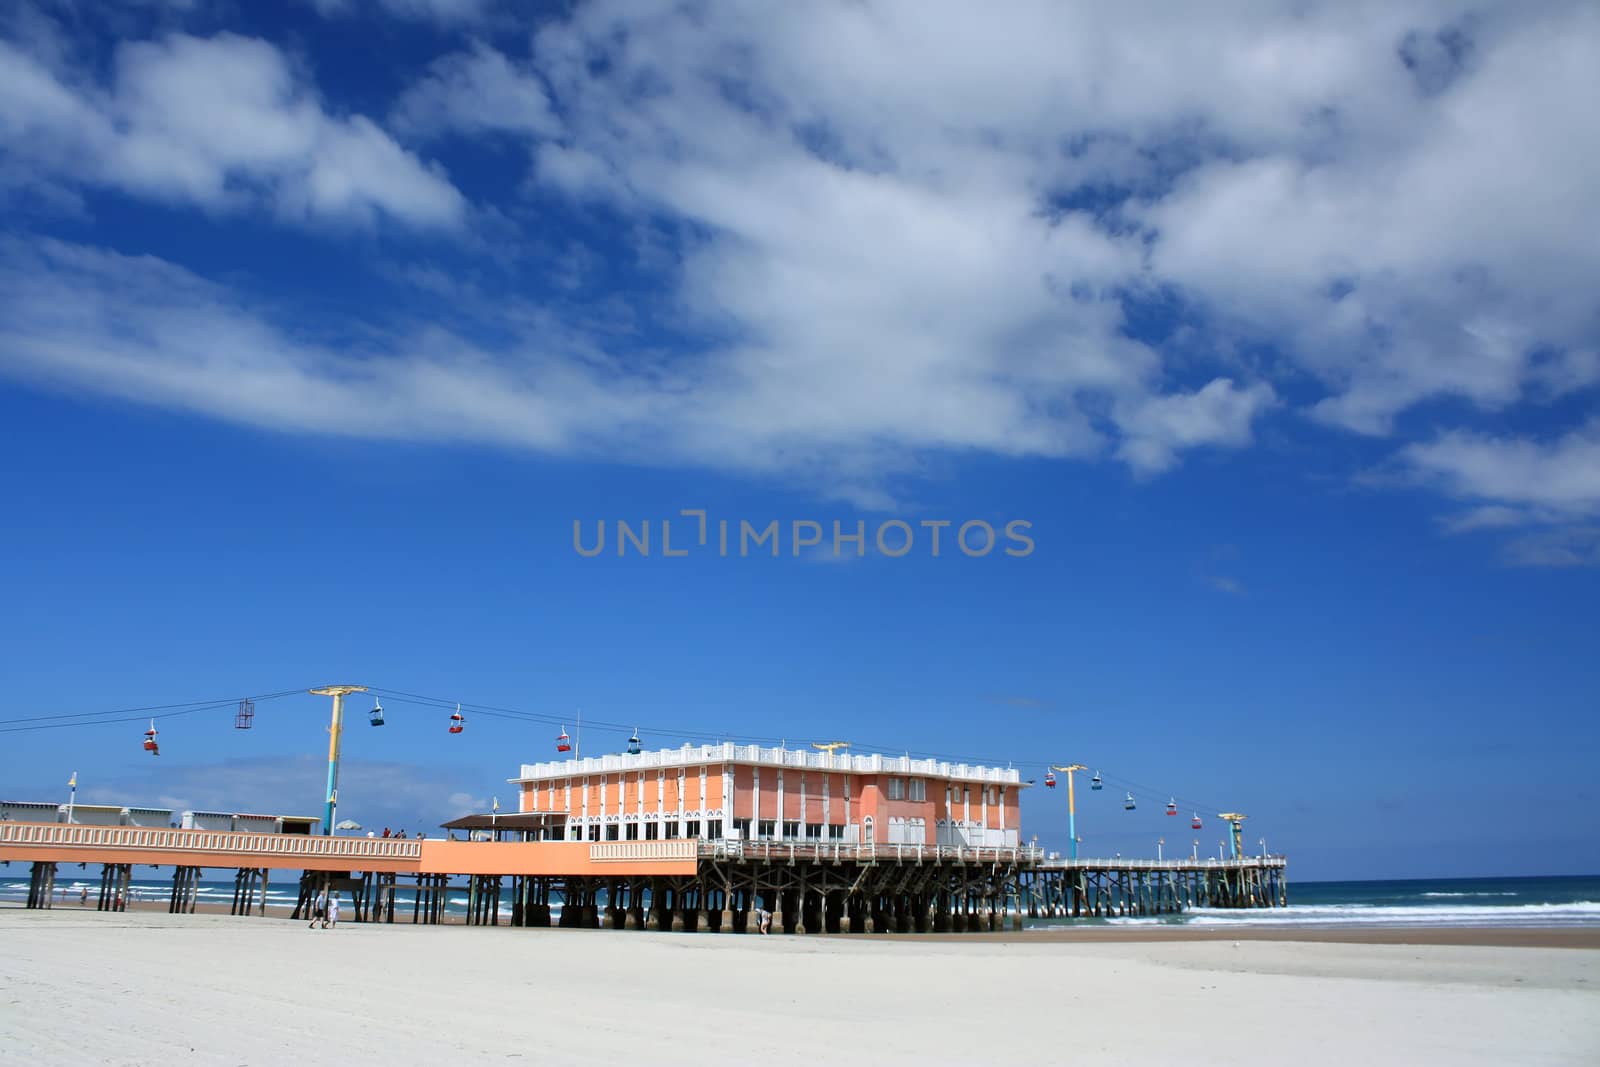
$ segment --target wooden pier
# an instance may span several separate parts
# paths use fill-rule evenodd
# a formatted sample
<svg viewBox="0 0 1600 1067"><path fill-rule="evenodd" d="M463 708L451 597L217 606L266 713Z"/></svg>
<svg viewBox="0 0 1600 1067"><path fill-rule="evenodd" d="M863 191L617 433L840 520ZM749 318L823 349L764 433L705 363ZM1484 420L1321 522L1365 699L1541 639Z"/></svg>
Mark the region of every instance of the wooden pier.
<svg viewBox="0 0 1600 1067"><path fill-rule="evenodd" d="M759 911L771 912L773 933L934 933L1000 930L1008 917L1016 929L1028 919L1083 919L1169 915L1195 908L1273 908L1287 905L1287 860L1279 855L1209 860L1047 859L1039 848L682 839L620 842L468 841L319 837L303 835L0 822L0 859L32 863L28 907L50 908L58 862L102 864L100 910L122 910L133 864L174 866L169 911L193 912L201 869L235 870L232 915L263 915L270 870L302 871L293 918L307 918L315 896L332 889L348 897L352 922L443 923L453 879L466 877L466 924L752 933Z"/></svg>

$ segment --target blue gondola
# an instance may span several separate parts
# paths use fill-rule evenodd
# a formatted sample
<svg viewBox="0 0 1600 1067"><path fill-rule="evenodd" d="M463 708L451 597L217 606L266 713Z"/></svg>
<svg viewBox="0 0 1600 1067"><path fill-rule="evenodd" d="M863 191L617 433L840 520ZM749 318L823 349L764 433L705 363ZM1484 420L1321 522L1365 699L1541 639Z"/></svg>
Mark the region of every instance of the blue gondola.
<svg viewBox="0 0 1600 1067"><path fill-rule="evenodd" d="M636 728L628 742L628 748L627 750L629 754L639 754L641 751L641 742Z"/></svg>
<svg viewBox="0 0 1600 1067"><path fill-rule="evenodd" d="M1135 810L1136 806L1135 800L1132 794L1128 793L1125 798L1124 809L1130 811Z"/></svg>
<svg viewBox="0 0 1600 1067"><path fill-rule="evenodd" d="M375 703L369 714L369 721L371 726L377 727L385 725L384 712L380 701L375 700Z"/></svg>
<svg viewBox="0 0 1600 1067"><path fill-rule="evenodd" d="M1102 779L1098 772L1096 772L1091 779L1091 790L1098 791L1102 789Z"/></svg>

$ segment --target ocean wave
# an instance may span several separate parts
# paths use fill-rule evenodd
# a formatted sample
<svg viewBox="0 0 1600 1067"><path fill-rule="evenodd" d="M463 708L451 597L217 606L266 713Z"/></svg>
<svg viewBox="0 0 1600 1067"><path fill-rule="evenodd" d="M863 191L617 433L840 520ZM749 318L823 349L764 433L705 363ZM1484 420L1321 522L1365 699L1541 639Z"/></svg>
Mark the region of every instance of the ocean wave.
<svg viewBox="0 0 1600 1067"><path fill-rule="evenodd" d="M1515 905L1486 905L1448 904L1401 906L1362 904L1324 905L1292 905L1279 909L1243 910L1196 908L1187 913L1190 923L1216 925L1285 925L1328 926L1351 925L1470 926L1557 926L1600 925L1600 901L1579 901L1568 903L1535 903Z"/></svg>
<svg viewBox="0 0 1600 1067"><path fill-rule="evenodd" d="M1424 892L1419 895L1424 898L1458 898L1477 897L1481 898L1488 897L1518 897L1519 893L1511 891L1500 892L1494 891L1482 891L1480 892Z"/></svg>

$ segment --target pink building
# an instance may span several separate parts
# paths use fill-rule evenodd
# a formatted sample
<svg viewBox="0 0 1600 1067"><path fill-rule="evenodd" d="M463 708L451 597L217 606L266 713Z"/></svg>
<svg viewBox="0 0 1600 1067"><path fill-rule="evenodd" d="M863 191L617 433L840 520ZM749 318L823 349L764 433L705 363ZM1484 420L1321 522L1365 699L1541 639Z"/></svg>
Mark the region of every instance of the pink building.
<svg viewBox="0 0 1600 1067"><path fill-rule="evenodd" d="M1017 770L910 758L747 746L725 743L523 765L514 783L520 788L520 811L564 814L566 839L594 841L687 838L1015 847L1019 842L1019 792L1024 786Z"/></svg>

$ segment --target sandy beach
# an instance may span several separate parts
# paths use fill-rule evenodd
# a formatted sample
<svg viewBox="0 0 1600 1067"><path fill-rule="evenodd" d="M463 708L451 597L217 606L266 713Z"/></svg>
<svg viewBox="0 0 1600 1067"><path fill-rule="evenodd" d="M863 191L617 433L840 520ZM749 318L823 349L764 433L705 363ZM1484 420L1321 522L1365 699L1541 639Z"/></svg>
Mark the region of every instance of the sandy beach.
<svg viewBox="0 0 1600 1067"><path fill-rule="evenodd" d="M545 1063L1057 1063L1082 1056L1112 1064L1452 1063L1587 1064L1600 1059L1600 953L1564 931L1549 931L1554 947L1477 944L1360 944L1359 930L1313 941L1272 938L1017 936L1002 938L813 938L352 925L325 932L282 919L0 908L0 1061L23 1063L203 1064L540 1062Z"/></svg>

